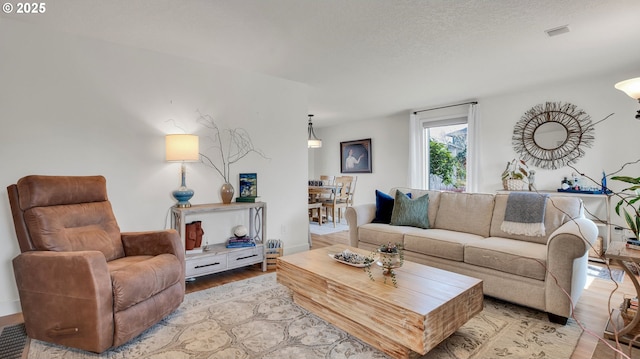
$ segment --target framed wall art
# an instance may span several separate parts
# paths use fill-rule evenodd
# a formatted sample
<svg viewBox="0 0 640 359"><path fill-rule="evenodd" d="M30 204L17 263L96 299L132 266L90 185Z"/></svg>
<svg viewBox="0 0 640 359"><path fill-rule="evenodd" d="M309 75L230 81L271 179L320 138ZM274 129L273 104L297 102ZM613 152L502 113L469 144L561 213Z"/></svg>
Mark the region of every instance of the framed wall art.
<svg viewBox="0 0 640 359"><path fill-rule="evenodd" d="M239 197L258 197L257 190L257 173L239 173Z"/></svg>
<svg viewBox="0 0 640 359"><path fill-rule="evenodd" d="M341 173L372 173L372 165L371 138L359 140L340 142L341 168Z"/></svg>

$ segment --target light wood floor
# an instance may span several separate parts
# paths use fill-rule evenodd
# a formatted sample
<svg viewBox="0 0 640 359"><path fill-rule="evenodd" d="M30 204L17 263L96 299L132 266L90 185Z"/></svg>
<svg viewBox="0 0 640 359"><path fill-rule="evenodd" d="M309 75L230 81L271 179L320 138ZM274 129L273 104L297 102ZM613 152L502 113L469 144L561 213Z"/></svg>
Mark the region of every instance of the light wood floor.
<svg viewBox="0 0 640 359"><path fill-rule="evenodd" d="M597 337L601 338L608 317L607 308L610 295L615 288L615 284L611 280L592 279L583 293L575 310L575 316L583 325L585 329L573 354L571 359L590 359L597 343ZM187 283L185 290L189 293L264 274L258 264L249 267L229 271L222 273L199 277L196 281ZM320 236L312 235L313 248L319 248L337 243L348 244L348 231ZM622 300L624 294L635 294L630 278L626 278L611 298L611 307L616 307ZM18 313L7 317L0 317L0 328L7 325L11 325L22 322L22 315Z"/></svg>

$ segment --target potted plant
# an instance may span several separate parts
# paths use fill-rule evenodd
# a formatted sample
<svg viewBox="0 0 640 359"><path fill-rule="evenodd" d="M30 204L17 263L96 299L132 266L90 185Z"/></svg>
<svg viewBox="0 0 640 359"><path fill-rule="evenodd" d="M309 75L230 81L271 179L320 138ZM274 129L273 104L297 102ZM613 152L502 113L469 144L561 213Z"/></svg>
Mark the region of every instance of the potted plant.
<svg viewBox="0 0 640 359"><path fill-rule="evenodd" d="M507 163L506 167L501 176L503 184L504 190L521 191L528 187L526 180L529 176L529 169L527 165L524 160L519 159L514 159Z"/></svg>
<svg viewBox="0 0 640 359"><path fill-rule="evenodd" d="M640 208L637 203L640 201L640 177L636 178L625 176L614 176L610 179L623 182L632 185L629 187L625 188L616 194L620 199L615 208L616 214L624 218L629 228L633 233L636 239L640 239ZM622 208L622 216L620 211Z"/></svg>
<svg viewBox="0 0 640 359"><path fill-rule="evenodd" d="M394 286L397 286L396 274L393 268L398 268L403 265L404 259L403 247L401 243L396 243L394 244L390 243L381 245L375 252L370 255L369 263L374 262L383 269L384 279L385 284L388 276L390 276ZM365 267L365 268L371 280L374 281L369 265ZM377 261L374 260L375 257L379 257Z"/></svg>

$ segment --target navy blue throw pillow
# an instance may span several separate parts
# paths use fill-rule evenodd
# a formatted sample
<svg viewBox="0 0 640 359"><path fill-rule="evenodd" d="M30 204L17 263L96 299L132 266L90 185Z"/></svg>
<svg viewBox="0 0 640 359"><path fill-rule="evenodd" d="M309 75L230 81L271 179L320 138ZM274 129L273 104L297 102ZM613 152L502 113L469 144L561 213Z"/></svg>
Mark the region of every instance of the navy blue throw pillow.
<svg viewBox="0 0 640 359"><path fill-rule="evenodd" d="M376 197L376 210L375 217L371 223L381 223L390 224L395 200L395 198L383 192L377 190L375 191ZM411 193L406 193L407 197L411 199Z"/></svg>

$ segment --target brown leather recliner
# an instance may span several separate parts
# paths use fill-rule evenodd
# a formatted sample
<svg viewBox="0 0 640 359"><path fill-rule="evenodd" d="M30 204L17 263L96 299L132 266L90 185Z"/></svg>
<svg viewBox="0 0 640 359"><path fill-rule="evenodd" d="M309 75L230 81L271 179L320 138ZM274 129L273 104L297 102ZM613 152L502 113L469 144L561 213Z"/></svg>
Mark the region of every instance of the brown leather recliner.
<svg viewBox="0 0 640 359"><path fill-rule="evenodd" d="M18 241L22 253L12 260L27 334L31 338L99 353L127 342L175 310L185 298L185 273L184 250L178 233L174 230L121 233L107 197L105 177L100 176L27 176L7 188Z"/></svg>

